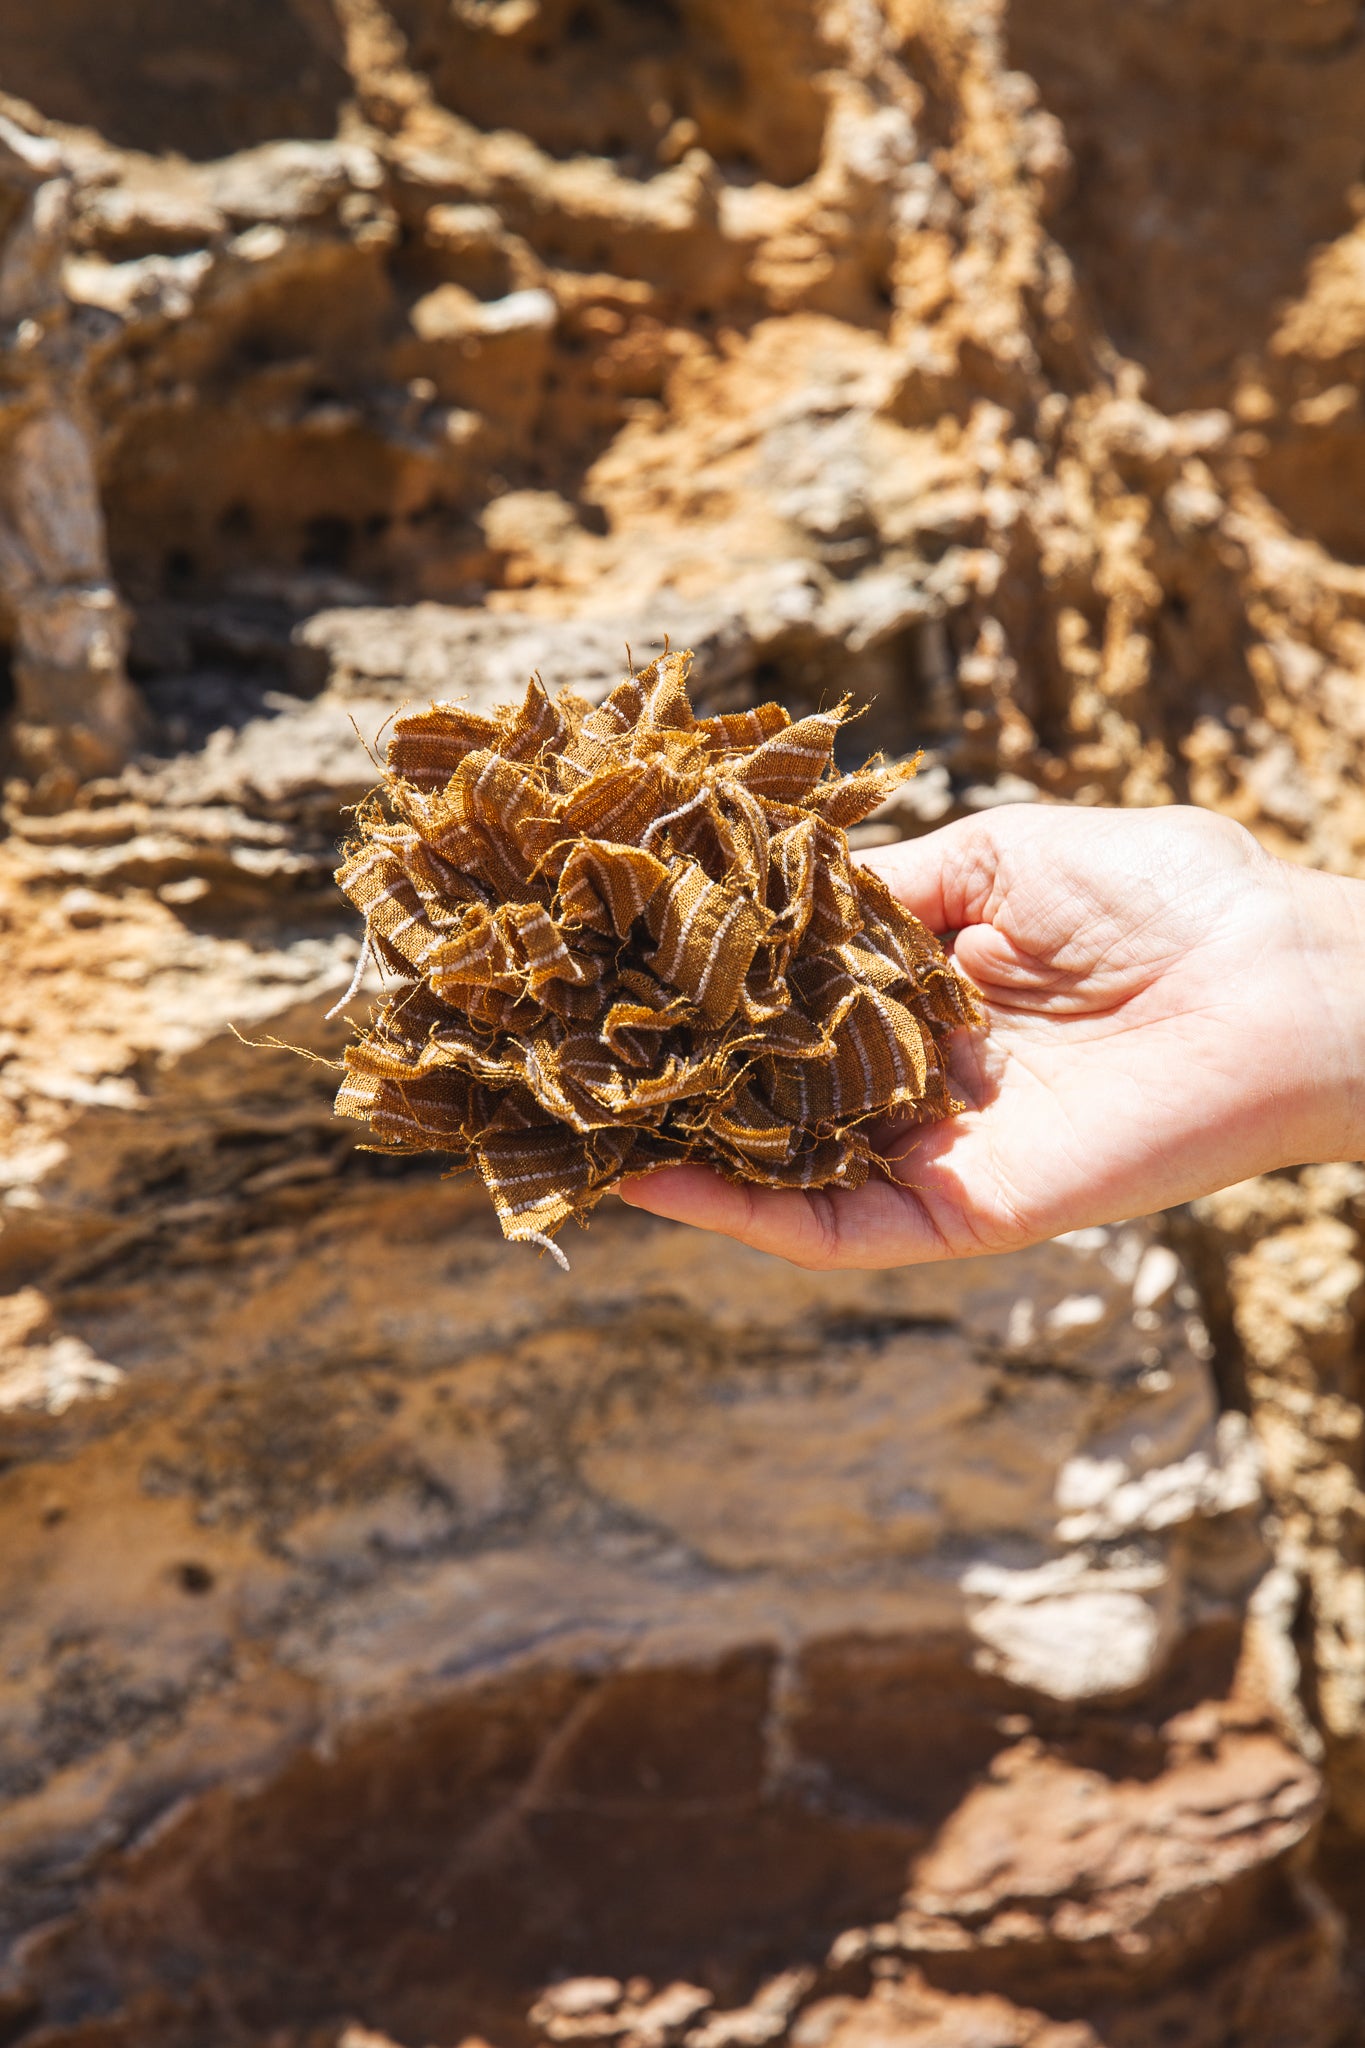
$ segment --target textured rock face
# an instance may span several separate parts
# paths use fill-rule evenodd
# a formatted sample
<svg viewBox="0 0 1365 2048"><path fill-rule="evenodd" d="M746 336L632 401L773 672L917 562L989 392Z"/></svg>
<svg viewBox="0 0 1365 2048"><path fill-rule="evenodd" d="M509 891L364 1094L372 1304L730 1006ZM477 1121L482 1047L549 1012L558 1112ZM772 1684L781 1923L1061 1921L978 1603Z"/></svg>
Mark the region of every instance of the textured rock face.
<svg viewBox="0 0 1365 2048"><path fill-rule="evenodd" d="M1331 2010L1332 1925L1295 1873L1319 1808L1318 1773L1274 1728L1274 1640L1253 1613L1267 1567L1258 1463L1243 1417L1215 1414L1205 1335L1174 1254L1144 1226L1084 1235L975 1269L818 1277L604 1211L565 1280L530 1262L514 1273L484 1207L421 1179L303 1178L297 1136L281 1169L258 1163L234 1195L176 1192L160 1249L87 1249L62 1336L35 1327L6 1377L13 1451L7 1654L8 1920L49 1920L26 1944L14 1996L59 2023L77 1996L128 2040L367 2019L405 2040L519 2033L538 1986L564 1972L702 1982L722 2016L689 2015L700 2041L749 2037L733 2013L781 1966L803 1972L770 2034L842 2014L878 1973L1094 2020L1140 1993L1156 2009L1192 1974L1216 2006L1245 1946L1264 1947L1313 2013ZM68 1200L89 1225L127 1172L110 1113L110 1150L91 1142ZM232 1075L197 1058L192 1144L221 1118L240 1125L243 1054ZM147 1107L164 1141L188 1110L169 1075Z"/></svg>
<svg viewBox="0 0 1365 2048"><path fill-rule="evenodd" d="M86 773L120 763L138 728L138 708L124 674L127 614L110 582L88 415L73 360L71 309L60 279L74 183L59 148L0 115L0 218L7 232L0 253L0 318L11 342L5 357L5 399L0 418L0 618L4 620L16 703L10 738L23 764L38 773L60 760Z"/></svg>
<svg viewBox="0 0 1365 2048"><path fill-rule="evenodd" d="M619 2042L637 2048L1281 2046L1353 2040L1365 1923L1365 1558L1360 1539L1365 1178L1350 1166L1274 1177L1158 1218L955 1269L817 1278L605 1206L564 1277L501 1239L477 1192L361 1153L329 1113L334 1077L273 1043L333 1054L357 937L329 883L345 814L375 777L366 749L405 697L506 698L531 672L598 693L668 634L693 648L704 708L871 698L853 748L929 749L923 773L865 834L889 838L1001 800L1198 801L1228 809L1278 851L1350 872L1365 860L1365 581L1359 489L1365 302L1358 210L1360 47L1346 0L1072 7L1059 0L640 7L613 0L306 0L280 7L50 4L0 19L0 633L13 680L0 903L4 975L0 1271L0 2036L49 2048Z"/></svg>

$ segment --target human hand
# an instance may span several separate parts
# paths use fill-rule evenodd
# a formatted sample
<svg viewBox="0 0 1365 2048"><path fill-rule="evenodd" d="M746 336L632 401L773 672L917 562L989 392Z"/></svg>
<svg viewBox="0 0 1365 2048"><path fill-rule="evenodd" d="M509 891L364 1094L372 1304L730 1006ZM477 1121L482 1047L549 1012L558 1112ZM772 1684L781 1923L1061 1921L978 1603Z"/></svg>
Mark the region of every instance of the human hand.
<svg viewBox="0 0 1365 2048"><path fill-rule="evenodd" d="M703 1166L670 1167L626 1181L619 1192L630 1205L731 1236L807 1267L879 1267L1019 1248L1068 1230L1157 1210L1275 1167L1358 1155L1365 1149L1365 885L1275 861L1244 829L1215 814L1185 807L1132 811L1008 805L865 857L898 898L938 934L951 934L955 962L983 996L988 1029L956 1037L950 1071L967 1109L943 1125L900 1132L887 1146L893 1174L856 1190L776 1191L733 1184Z"/></svg>

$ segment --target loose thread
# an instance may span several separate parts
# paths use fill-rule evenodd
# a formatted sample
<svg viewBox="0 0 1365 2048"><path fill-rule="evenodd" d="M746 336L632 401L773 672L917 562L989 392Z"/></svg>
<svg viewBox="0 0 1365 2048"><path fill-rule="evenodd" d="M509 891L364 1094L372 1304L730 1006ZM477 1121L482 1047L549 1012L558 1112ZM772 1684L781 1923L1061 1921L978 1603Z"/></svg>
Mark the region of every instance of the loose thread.
<svg viewBox="0 0 1365 2048"><path fill-rule="evenodd" d="M334 1006L325 1013L324 1021L330 1021L343 1011L357 993L361 984L370 953L370 935L367 927L360 949L350 984Z"/></svg>
<svg viewBox="0 0 1365 2048"><path fill-rule="evenodd" d="M273 1049L283 1050L299 1056L313 1063L322 1065L334 1071L344 1071L344 1064L341 1060L328 1059L307 1047L299 1046L269 1034L258 1040L249 1039L230 1019L227 1028L240 1043L252 1050Z"/></svg>
<svg viewBox="0 0 1365 2048"><path fill-rule="evenodd" d="M516 1241L539 1245L550 1254L559 1266L567 1273L571 1270L569 1260L561 1248L547 1236L538 1232L527 1232Z"/></svg>

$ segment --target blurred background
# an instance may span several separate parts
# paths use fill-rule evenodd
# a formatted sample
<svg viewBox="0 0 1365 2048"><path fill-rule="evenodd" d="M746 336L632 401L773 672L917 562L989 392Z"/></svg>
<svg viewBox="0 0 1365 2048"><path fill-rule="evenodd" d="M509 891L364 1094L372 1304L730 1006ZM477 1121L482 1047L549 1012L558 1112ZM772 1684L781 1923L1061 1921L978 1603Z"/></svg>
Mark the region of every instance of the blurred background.
<svg viewBox="0 0 1365 2048"><path fill-rule="evenodd" d="M529 2048L541 2042L687 2048L1341 2048L1365 2042L1365 1168L1349 1164L1267 1176L1180 1211L964 1267L817 1277L603 1204L566 1277L501 1239L483 1196L430 1163L367 1156L329 1112L335 1076L273 1041L336 1057L358 930L330 875L383 723L404 700L503 701L530 675L599 693L672 636L707 708L866 699L852 747L926 752L922 772L862 834L887 841L1003 801L1212 805L1291 860L1365 873L1365 10L1354 0L547 0L8 0L0 14L0 949L0 2041L36 2048Z"/></svg>

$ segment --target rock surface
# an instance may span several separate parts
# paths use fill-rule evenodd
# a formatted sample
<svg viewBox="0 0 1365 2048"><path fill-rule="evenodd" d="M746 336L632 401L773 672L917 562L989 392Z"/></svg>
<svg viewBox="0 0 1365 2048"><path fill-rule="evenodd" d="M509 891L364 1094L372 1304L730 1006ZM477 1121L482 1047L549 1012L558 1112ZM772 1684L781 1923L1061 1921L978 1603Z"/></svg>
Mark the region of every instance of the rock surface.
<svg viewBox="0 0 1365 2048"><path fill-rule="evenodd" d="M474 1190L361 1152L330 1114L333 1057L357 938L329 881L337 842L399 703L454 691L494 703L528 674L598 692L668 635L693 649L707 707L867 697L858 746L927 750L924 770L866 834L891 838L1002 801L1205 802L1244 820L1274 851L1349 873L1365 867L1365 536L1358 489L1365 362L1356 10L1344 0L1192 0L1083 10L1068 0L678 0L312 0L201 8L15 0L0 38L0 639L13 680L0 906L7 1004L0 1036L0 2038L38 2048L366 2048L621 2041L629 2048L1325 2048L1362 2039L1365 1794L1365 1170L1318 1167L1013 1258L882 1275L809 1276L607 1206L562 1275L503 1241Z"/></svg>

